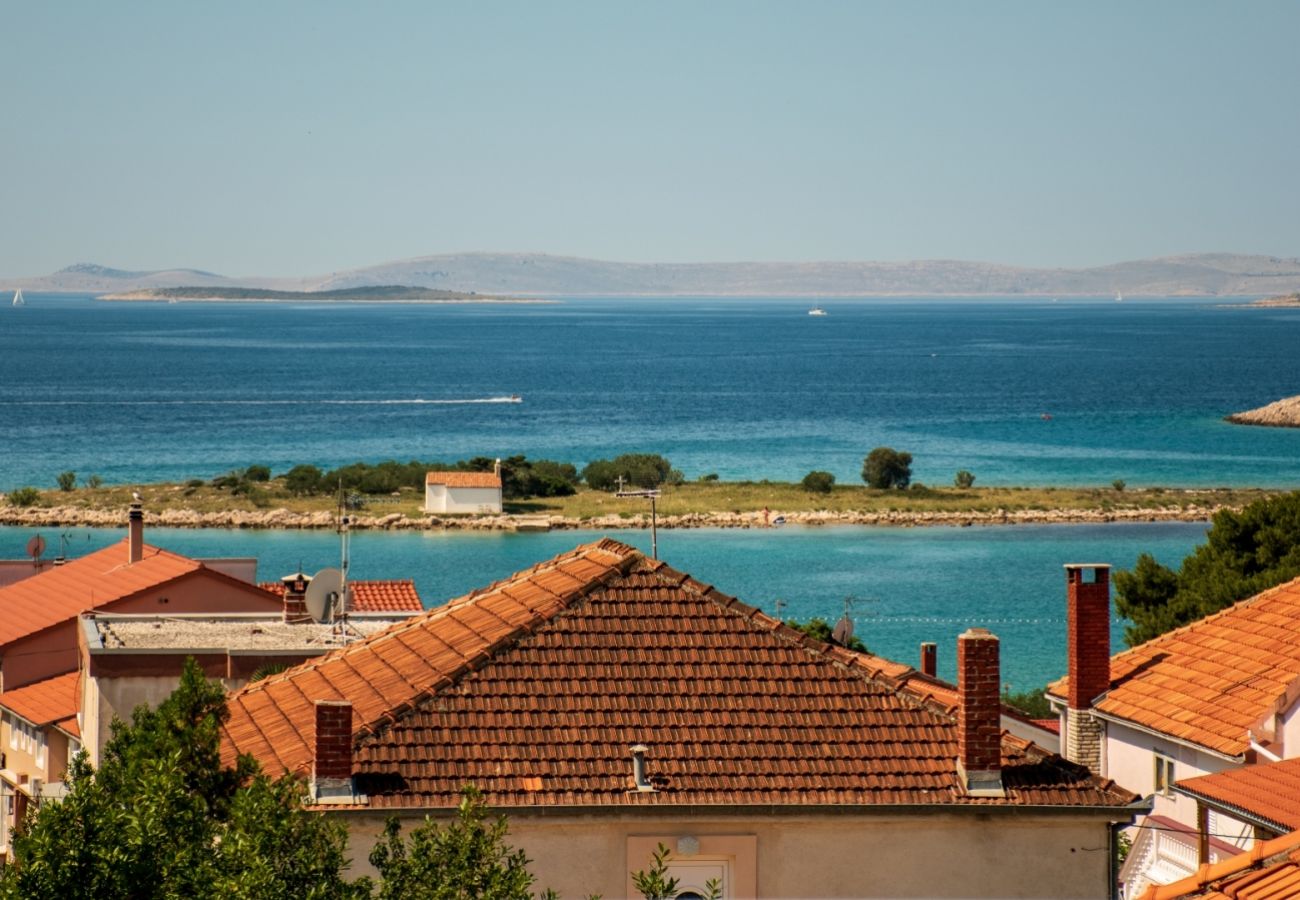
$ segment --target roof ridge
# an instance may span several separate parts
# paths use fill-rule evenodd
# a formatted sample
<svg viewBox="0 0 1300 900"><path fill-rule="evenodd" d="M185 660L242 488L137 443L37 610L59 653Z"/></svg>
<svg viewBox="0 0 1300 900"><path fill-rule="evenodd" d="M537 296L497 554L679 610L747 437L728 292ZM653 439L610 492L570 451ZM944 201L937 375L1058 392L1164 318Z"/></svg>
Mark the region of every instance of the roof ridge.
<svg viewBox="0 0 1300 900"><path fill-rule="evenodd" d="M413 629L462 609L466 606L503 591L505 587L526 580L540 571L555 568L592 550L609 550L614 547L630 551L616 568L629 564L642 554L636 548L606 539L583 545L494 582L486 588L477 589L440 605L416 614L375 633L240 688L238 693L247 694L268 689L274 685L292 679L297 673L315 670L332 661L397 638ZM610 576L608 572L572 592L574 597L584 594L595 584ZM493 652L505 640L519 632L518 627L505 638L490 645ZM459 665L455 670L457 679L464 674Z"/></svg>

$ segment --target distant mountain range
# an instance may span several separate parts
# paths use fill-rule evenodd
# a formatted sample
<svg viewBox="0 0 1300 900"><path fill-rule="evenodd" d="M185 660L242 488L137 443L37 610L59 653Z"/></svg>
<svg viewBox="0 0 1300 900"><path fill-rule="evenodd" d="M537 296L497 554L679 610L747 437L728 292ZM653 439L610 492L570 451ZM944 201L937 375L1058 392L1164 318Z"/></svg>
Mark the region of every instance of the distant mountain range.
<svg viewBox="0 0 1300 900"><path fill-rule="evenodd" d="M304 291L334 290L383 285L403 285L455 291L513 295L614 296L729 295L733 296L1012 295L1110 296L1120 291L1129 296L1263 296L1300 290L1300 259L1218 253L1174 256L1079 269L1044 269L965 261L927 260L901 262L629 263L525 253L468 253L420 257L320 276L297 278L234 278L194 269L128 271L81 263L42 277L0 279L0 290L100 293L167 287L222 287Z"/></svg>

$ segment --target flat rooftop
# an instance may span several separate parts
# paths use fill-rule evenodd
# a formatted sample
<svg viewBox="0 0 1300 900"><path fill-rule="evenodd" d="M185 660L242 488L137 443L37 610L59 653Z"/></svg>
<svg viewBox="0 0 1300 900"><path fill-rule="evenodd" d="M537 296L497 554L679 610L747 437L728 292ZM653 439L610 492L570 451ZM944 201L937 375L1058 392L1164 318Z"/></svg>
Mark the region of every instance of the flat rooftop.
<svg viewBox="0 0 1300 900"><path fill-rule="evenodd" d="M285 623L280 613L149 615L102 614L81 616L81 620L87 643L92 653L122 651L263 651L323 650L339 647L375 633L407 618L410 614L394 613L349 615L346 622L291 624Z"/></svg>

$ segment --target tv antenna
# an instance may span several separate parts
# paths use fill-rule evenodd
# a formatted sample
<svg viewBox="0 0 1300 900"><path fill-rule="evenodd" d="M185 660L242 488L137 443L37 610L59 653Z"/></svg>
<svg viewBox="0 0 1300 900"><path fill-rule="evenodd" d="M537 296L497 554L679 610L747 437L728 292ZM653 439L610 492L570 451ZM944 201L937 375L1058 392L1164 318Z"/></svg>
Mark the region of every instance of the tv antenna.
<svg viewBox="0 0 1300 900"><path fill-rule="evenodd" d="M652 517L652 558L657 560L657 500L660 495L660 491L656 489L640 490L623 490L625 479L620 475L617 480L619 488L615 495L620 498L640 498L649 499Z"/></svg>
<svg viewBox="0 0 1300 900"><path fill-rule="evenodd" d="M844 614L832 629L832 636L836 643L846 647L854 634L854 622L852 616L852 607L854 599L851 594L844 597Z"/></svg>

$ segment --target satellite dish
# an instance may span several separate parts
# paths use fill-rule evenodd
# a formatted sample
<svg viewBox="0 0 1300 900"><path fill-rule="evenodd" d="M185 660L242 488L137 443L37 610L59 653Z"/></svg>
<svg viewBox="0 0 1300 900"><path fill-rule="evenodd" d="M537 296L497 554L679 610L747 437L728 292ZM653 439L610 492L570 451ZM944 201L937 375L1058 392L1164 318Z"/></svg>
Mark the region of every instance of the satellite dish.
<svg viewBox="0 0 1300 900"><path fill-rule="evenodd" d="M40 558L44 551L46 545L43 537L39 535L35 535L26 543L26 551L28 556L35 560Z"/></svg>
<svg viewBox="0 0 1300 900"><path fill-rule="evenodd" d="M336 611L341 611L340 597L343 584L343 576L339 569L327 568L321 570L314 575L305 595L305 603L308 613L315 622L324 623L331 622Z"/></svg>
<svg viewBox="0 0 1300 900"><path fill-rule="evenodd" d="M845 615L835 625L832 632L832 636L836 643L843 645L847 645L848 641L853 637L854 629L854 624L851 618Z"/></svg>

